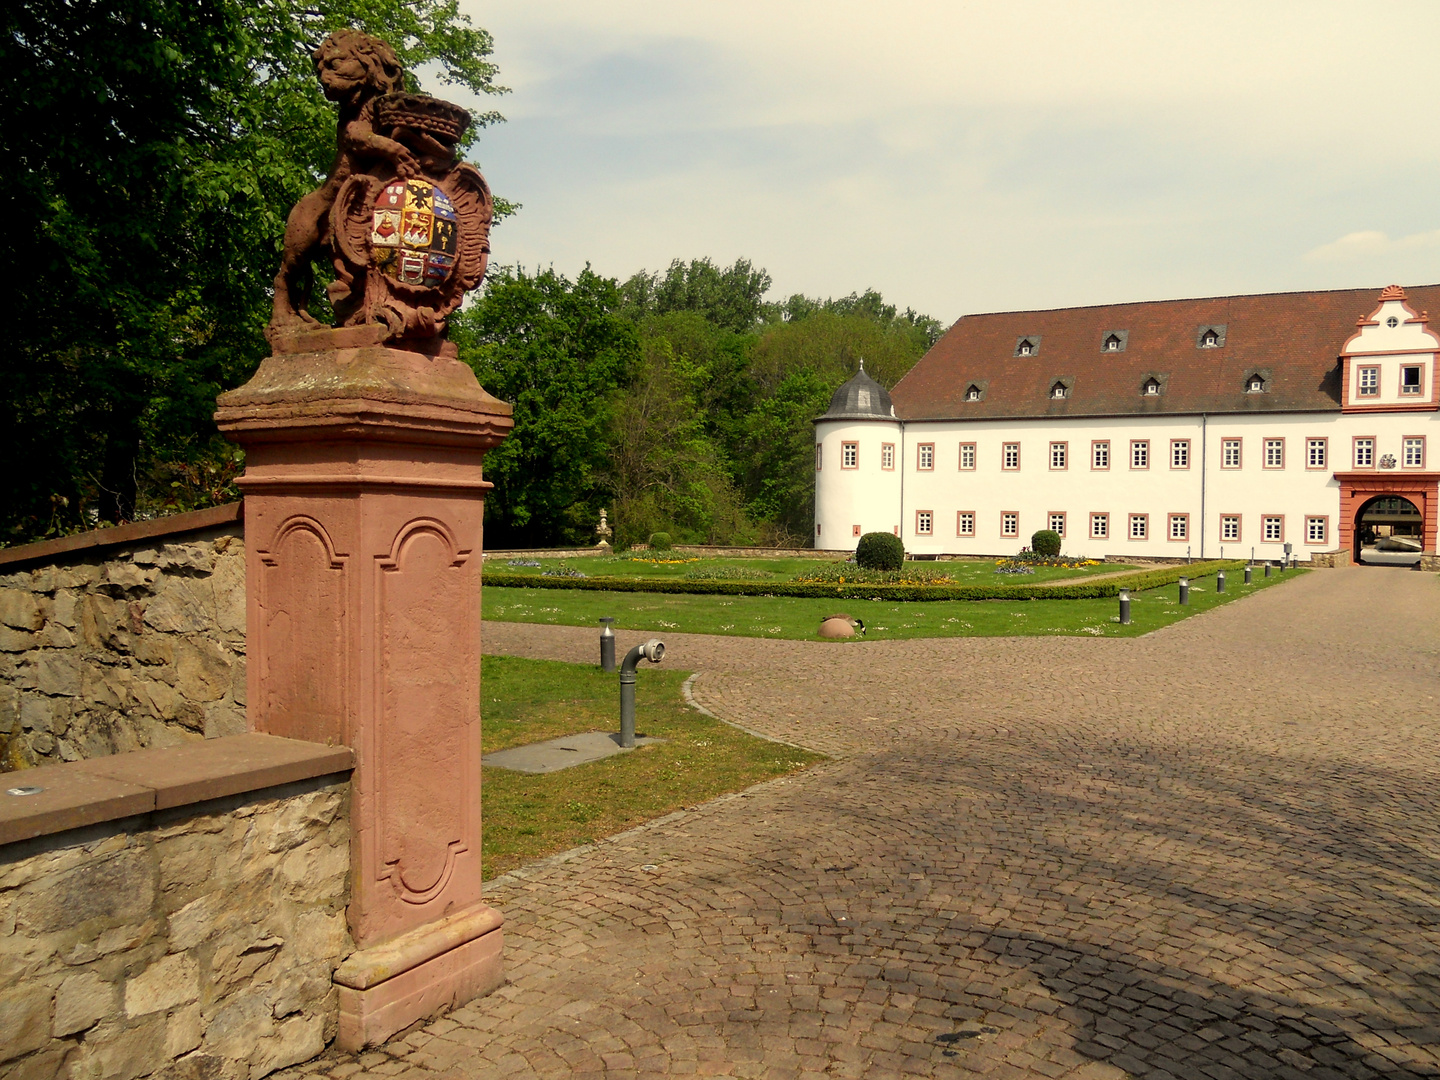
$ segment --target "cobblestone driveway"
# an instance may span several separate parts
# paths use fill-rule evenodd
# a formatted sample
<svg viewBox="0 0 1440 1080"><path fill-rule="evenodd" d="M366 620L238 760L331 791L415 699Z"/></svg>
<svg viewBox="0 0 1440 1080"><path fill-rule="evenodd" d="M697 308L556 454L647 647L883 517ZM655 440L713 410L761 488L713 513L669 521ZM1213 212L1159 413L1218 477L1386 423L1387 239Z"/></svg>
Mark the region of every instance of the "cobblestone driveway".
<svg viewBox="0 0 1440 1080"><path fill-rule="evenodd" d="M1440 1075L1440 722L1436 722L1440 584L1406 570L1321 571L1136 641L1044 638L829 644L669 635L667 663L701 672L694 689L701 705L744 726L835 754L835 761L496 880L492 901L506 913L508 986L374 1054L313 1064L334 1075L635 1076L1347 1077ZM486 651L589 661L596 643L591 630L486 623Z"/></svg>

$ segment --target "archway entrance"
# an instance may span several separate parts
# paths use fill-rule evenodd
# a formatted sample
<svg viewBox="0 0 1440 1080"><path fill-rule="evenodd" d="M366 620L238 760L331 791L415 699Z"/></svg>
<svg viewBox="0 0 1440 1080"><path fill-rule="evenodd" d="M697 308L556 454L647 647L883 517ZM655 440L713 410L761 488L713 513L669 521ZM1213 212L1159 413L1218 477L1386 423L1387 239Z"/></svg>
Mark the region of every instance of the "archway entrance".
<svg viewBox="0 0 1440 1080"><path fill-rule="evenodd" d="M1384 495L1366 500L1356 514L1354 525L1354 558L1357 563L1373 565L1412 566L1419 562L1424 548L1424 516L1420 508L1409 499L1399 495Z"/></svg>

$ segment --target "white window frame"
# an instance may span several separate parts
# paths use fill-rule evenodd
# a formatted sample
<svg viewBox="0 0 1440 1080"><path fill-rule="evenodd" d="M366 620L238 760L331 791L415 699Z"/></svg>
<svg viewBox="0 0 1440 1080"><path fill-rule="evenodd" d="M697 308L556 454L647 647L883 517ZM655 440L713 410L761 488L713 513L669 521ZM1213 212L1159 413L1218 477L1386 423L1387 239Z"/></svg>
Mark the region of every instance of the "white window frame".
<svg viewBox="0 0 1440 1080"><path fill-rule="evenodd" d="M1111 440L1096 440L1091 442L1091 471L1106 471L1110 469L1111 451Z"/></svg>
<svg viewBox="0 0 1440 1080"><path fill-rule="evenodd" d="M1307 437L1306 442L1306 469L1322 470L1328 468L1328 438L1322 437Z"/></svg>
<svg viewBox="0 0 1440 1080"><path fill-rule="evenodd" d="M1402 447L1401 464L1402 468L1421 469L1425 468L1426 454L1426 436L1403 436L1402 441Z"/></svg>
<svg viewBox="0 0 1440 1080"><path fill-rule="evenodd" d="M917 536L929 536L933 535L933 513L928 510L916 510L915 532Z"/></svg>
<svg viewBox="0 0 1440 1080"><path fill-rule="evenodd" d="M892 443L882 443L881 450L881 469L887 471L893 471L895 466L895 456L896 444Z"/></svg>
<svg viewBox="0 0 1440 1080"><path fill-rule="evenodd" d="M1357 397L1378 397L1380 390L1380 367L1376 365L1359 365L1357 369Z"/></svg>
<svg viewBox="0 0 1440 1080"><path fill-rule="evenodd" d="M917 471L934 471L935 446L933 442L917 444Z"/></svg>
<svg viewBox="0 0 1440 1080"><path fill-rule="evenodd" d="M1172 542L1189 542L1190 537L1189 532L1190 515L1186 513L1173 513L1167 515L1167 539Z"/></svg>
<svg viewBox="0 0 1440 1080"><path fill-rule="evenodd" d="M1221 469L1239 469L1243 467L1243 440L1239 438L1223 438L1221 442ZM1232 461L1232 450L1233 452L1233 464Z"/></svg>
<svg viewBox="0 0 1440 1080"><path fill-rule="evenodd" d="M1324 545L1328 544L1329 534L1329 517L1324 515L1306 515L1305 520L1305 544ZM1316 527L1318 523L1318 536Z"/></svg>
<svg viewBox="0 0 1440 1080"><path fill-rule="evenodd" d="M1047 527L1062 537L1066 537L1066 513L1052 511L1047 514Z"/></svg>
<svg viewBox="0 0 1440 1080"><path fill-rule="evenodd" d="M1261 518L1261 543L1278 544L1284 542L1284 515L1274 514L1263 514ZM1270 535L1272 523L1276 525L1276 537Z"/></svg>
<svg viewBox="0 0 1440 1080"><path fill-rule="evenodd" d="M1148 514L1128 514L1127 533L1128 539L1135 541L1145 541L1149 539L1148 532Z"/></svg>
<svg viewBox="0 0 1440 1080"><path fill-rule="evenodd" d="M1018 471L1020 467L1020 442L1007 442L1002 444L1002 471Z"/></svg>
<svg viewBox="0 0 1440 1080"><path fill-rule="evenodd" d="M1262 447L1262 465L1264 469L1273 470L1283 470L1285 466L1285 437L1268 437L1263 440ZM1278 456L1278 463L1274 460Z"/></svg>
<svg viewBox="0 0 1440 1080"><path fill-rule="evenodd" d="M1352 437L1352 469L1370 469L1375 467L1376 463L1375 445L1377 440L1372 436Z"/></svg>
<svg viewBox="0 0 1440 1080"><path fill-rule="evenodd" d="M1222 543L1240 542L1243 534L1242 523L1242 514L1220 514L1220 539ZM1233 535L1227 533L1227 526L1233 522Z"/></svg>
<svg viewBox="0 0 1440 1080"><path fill-rule="evenodd" d="M1130 468L1137 471L1149 469L1150 440L1130 440Z"/></svg>
<svg viewBox="0 0 1440 1080"><path fill-rule="evenodd" d="M974 537L976 533L976 513L972 511L957 511L956 532L957 537Z"/></svg>
<svg viewBox="0 0 1440 1080"><path fill-rule="evenodd" d="M1002 538L1017 538L1019 534L1019 511L1002 511L1000 515Z"/></svg>
<svg viewBox="0 0 1440 1080"><path fill-rule="evenodd" d="M977 464L977 444L973 442L961 442L959 446L959 471L975 471Z"/></svg>
<svg viewBox="0 0 1440 1080"><path fill-rule="evenodd" d="M1068 442L1060 441L1049 443L1050 471L1064 471L1068 469Z"/></svg>
<svg viewBox="0 0 1440 1080"><path fill-rule="evenodd" d="M1171 439L1170 444L1170 467L1174 470L1188 470L1190 466L1190 459L1191 439Z"/></svg>
<svg viewBox="0 0 1440 1080"><path fill-rule="evenodd" d="M1403 364L1400 368L1398 391L1400 397L1410 398L1423 396L1424 386L1424 372L1423 365L1413 364ZM1405 378L1407 371L1415 371L1417 375L1417 380L1413 388L1407 388Z"/></svg>
<svg viewBox="0 0 1440 1080"><path fill-rule="evenodd" d="M858 469L858 441L842 441L841 470L853 470Z"/></svg>
<svg viewBox="0 0 1440 1080"><path fill-rule="evenodd" d="M1110 516L1108 512L1093 512L1089 515L1090 523L1090 537L1094 539L1109 539L1109 520Z"/></svg>

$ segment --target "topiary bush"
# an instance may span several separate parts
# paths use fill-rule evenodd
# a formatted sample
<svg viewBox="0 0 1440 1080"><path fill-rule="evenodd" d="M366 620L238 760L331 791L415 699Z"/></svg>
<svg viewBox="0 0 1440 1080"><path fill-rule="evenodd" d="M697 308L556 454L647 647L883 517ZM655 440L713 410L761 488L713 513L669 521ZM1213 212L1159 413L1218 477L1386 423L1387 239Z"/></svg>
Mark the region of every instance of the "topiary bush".
<svg viewBox="0 0 1440 1080"><path fill-rule="evenodd" d="M1049 557L1057 556L1061 552L1062 540L1058 532L1048 529L1036 531L1031 537L1031 548L1038 555Z"/></svg>
<svg viewBox="0 0 1440 1080"><path fill-rule="evenodd" d="M669 551L672 547L672 540L670 534L666 532L655 532L650 535L648 543L651 550L660 551Z"/></svg>
<svg viewBox="0 0 1440 1080"><path fill-rule="evenodd" d="M905 552L902 541L891 533L885 532L870 532L862 536L857 545L855 556L857 565L867 570L898 571L903 564Z"/></svg>

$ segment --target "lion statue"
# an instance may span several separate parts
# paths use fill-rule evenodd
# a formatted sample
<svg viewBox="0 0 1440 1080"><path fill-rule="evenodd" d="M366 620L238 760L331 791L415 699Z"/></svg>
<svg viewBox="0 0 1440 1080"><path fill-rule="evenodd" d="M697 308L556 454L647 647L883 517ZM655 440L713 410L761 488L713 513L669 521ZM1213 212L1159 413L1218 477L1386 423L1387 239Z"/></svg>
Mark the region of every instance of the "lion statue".
<svg viewBox="0 0 1440 1080"><path fill-rule="evenodd" d="M307 309L310 264L329 243L330 211L344 182L380 158L403 180L418 174L421 165L414 152L397 141L378 134L374 128L374 106L378 97L404 89L405 74L398 56L387 43L357 30L346 29L330 34L311 56L325 97L339 105L336 157L325 183L299 200L288 215L281 264L275 282L270 334L305 325L319 325Z"/></svg>

